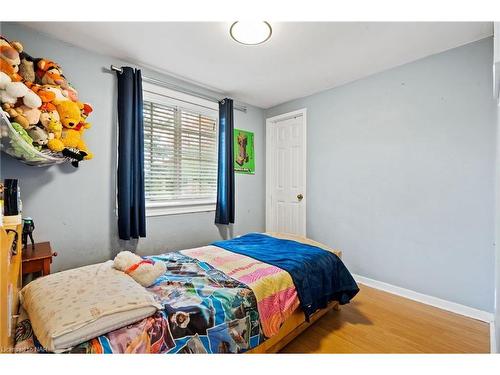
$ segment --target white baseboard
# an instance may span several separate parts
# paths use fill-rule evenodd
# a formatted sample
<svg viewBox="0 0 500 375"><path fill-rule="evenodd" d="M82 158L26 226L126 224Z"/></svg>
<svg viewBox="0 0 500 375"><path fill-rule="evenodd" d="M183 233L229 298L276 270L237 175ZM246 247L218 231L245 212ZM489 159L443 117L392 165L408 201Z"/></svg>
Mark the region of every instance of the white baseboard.
<svg viewBox="0 0 500 375"><path fill-rule="evenodd" d="M495 324L496 324L494 319L491 323L490 321L490 352L495 354L498 353L497 350L496 333Z"/></svg>
<svg viewBox="0 0 500 375"><path fill-rule="evenodd" d="M494 322L494 314L474 308L438 298L396 286L383 282L375 280L362 276L353 274L354 279L361 284L381 290L432 306L455 313L462 315L485 322L490 323ZM490 341L494 341L492 337Z"/></svg>

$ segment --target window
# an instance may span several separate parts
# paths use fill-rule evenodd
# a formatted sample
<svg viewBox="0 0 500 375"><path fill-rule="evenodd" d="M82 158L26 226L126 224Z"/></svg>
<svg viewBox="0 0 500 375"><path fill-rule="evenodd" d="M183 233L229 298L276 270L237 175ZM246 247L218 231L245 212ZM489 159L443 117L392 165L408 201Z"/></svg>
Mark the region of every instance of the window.
<svg viewBox="0 0 500 375"><path fill-rule="evenodd" d="M146 204L148 216L215 210L217 175L217 139L218 109L217 104L157 86L143 84L144 102L143 108L144 122L144 156Z"/></svg>

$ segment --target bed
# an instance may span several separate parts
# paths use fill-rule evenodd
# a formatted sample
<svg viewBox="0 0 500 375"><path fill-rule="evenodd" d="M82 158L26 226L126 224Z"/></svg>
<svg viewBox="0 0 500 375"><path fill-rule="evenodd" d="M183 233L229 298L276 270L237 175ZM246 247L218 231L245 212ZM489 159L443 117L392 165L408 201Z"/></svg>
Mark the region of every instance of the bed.
<svg viewBox="0 0 500 375"><path fill-rule="evenodd" d="M78 353L275 353L323 315L354 297L359 289L340 259L341 253L326 246L303 237L276 233L259 234L253 233L232 240L216 242L211 245L148 257L153 261L164 261L168 267L166 273L147 289L161 307L153 314L138 321L89 339L62 351ZM15 332L15 352L42 353L48 350L38 340L34 333L41 330L21 306ZM311 250L315 257L323 256L333 263L329 270L332 275L331 284L335 288L324 295L315 286L324 282L317 278L322 272L316 263L312 267L314 275L307 274L308 260L300 257ZM297 252L284 257L278 255L291 250ZM304 269L297 273L297 265Z"/></svg>

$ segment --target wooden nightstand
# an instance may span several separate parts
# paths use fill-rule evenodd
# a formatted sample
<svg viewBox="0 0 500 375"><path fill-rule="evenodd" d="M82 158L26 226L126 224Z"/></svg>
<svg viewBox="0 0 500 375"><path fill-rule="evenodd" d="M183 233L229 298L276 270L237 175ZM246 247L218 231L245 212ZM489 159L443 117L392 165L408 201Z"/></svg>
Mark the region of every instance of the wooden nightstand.
<svg viewBox="0 0 500 375"><path fill-rule="evenodd" d="M57 253L52 251L50 244L50 242L43 242L41 243L36 243L34 249L29 244L22 252L22 274L39 273L43 276L50 274L50 265L52 262L52 257L57 256Z"/></svg>

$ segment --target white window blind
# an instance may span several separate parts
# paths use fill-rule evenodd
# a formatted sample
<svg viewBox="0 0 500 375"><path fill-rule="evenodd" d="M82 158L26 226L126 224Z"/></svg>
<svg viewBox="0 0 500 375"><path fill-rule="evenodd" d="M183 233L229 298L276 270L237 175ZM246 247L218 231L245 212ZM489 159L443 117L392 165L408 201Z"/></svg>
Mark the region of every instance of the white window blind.
<svg viewBox="0 0 500 375"><path fill-rule="evenodd" d="M169 205L181 206L185 205L215 203L217 178L217 118L206 114L206 111L197 111L167 104L144 100L143 108L144 120L144 156L146 201L148 206Z"/></svg>

